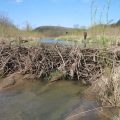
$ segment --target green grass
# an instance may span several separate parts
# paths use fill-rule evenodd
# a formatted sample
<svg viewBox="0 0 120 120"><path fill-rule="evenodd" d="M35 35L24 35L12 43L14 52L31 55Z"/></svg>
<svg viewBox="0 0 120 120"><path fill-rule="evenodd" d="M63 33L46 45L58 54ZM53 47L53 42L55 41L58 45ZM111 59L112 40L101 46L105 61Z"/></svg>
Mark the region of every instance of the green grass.
<svg viewBox="0 0 120 120"><path fill-rule="evenodd" d="M99 26L91 27L88 29L87 30L88 35L87 40L87 47L97 47L101 48L108 47L115 45L116 45L116 41L118 41L119 43L120 37L120 33L119 35L120 29L119 27L116 27L106 26L105 30L103 30L103 25L100 26L99 24ZM83 33L82 31L79 35L75 34L63 35L56 38L54 39L59 40L73 41L77 42L76 41L80 43L81 44L83 40Z"/></svg>

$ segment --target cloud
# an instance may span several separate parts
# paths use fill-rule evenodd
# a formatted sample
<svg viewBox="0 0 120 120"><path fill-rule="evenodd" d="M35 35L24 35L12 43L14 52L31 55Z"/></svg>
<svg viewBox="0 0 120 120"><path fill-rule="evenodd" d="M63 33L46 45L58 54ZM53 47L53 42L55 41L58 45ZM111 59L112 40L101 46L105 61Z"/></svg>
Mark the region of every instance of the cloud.
<svg viewBox="0 0 120 120"><path fill-rule="evenodd" d="M22 0L15 0L16 3L22 3L24 1Z"/></svg>

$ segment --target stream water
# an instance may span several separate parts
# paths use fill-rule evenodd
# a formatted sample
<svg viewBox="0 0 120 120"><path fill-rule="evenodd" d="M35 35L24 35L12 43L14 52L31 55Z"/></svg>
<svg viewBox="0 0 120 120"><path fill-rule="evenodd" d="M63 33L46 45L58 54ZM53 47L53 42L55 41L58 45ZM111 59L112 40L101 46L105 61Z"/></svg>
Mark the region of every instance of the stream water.
<svg viewBox="0 0 120 120"><path fill-rule="evenodd" d="M16 88L10 89L12 90L2 91L0 93L0 120L69 120L69 117L73 114L73 115L78 112L82 112L86 110L93 109L98 106L99 106L97 102L92 100L88 100L83 97L82 92L86 88L81 87L80 84L74 82L66 81L61 81L57 83L51 85L45 84L38 82L34 82L25 84ZM78 118L74 117L70 118L70 120L103 120L100 116L93 111L89 114L86 114L89 116L83 115L87 117L85 117L81 119L78 119L82 117L81 116L77 116ZM104 120L109 120L107 119L106 119Z"/></svg>
<svg viewBox="0 0 120 120"><path fill-rule="evenodd" d="M46 38L45 38L38 40L42 43L46 43L55 44L60 43L58 44L70 45L74 45L79 44L80 46L80 42L79 41L75 41L65 40L58 40Z"/></svg>

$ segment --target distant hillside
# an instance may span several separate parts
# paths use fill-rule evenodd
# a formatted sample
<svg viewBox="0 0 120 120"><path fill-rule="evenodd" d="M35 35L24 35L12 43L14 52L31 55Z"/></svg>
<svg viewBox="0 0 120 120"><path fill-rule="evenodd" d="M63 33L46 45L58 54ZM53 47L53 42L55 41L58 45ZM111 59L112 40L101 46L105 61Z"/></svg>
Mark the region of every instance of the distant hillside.
<svg viewBox="0 0 120 120"><path fill-rule="evenodd" d="M33 30L36 31L48 37L58 37L62 35L65 35L69 34L69 35L73 34L77 34L78 35L86 29L74 28L70 28L58 26L43 26L39 27Z"/></svg>
<svg viewBox="0 0 120 120"><path fill-rule="evenodd" d="M111 24L111 26L120 26L120 20L119 20L115 23Z"/></svg>
<svg viewBox="0 0 120 120"><path fill-rule="evenodd" d="M43 26L39 27L33 30L39 32L45 35L50 37L54 37L66 34L68 32L73 29L69 28L68 28L57 26Z"/></svg>
<svg viewBox="0 0 120 120"><path fill-rule="evenodd" d="M116 25L120 25L120 20L118 20L118 23L117 21Z"/></svg>

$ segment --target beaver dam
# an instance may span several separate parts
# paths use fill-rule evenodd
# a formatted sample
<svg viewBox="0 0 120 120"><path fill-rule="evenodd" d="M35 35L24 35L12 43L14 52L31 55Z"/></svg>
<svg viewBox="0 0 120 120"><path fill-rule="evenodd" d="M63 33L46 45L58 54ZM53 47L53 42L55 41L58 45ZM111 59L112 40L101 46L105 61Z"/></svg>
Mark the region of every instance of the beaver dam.
<svg viewBox="0 0 120 120"><path fill-rule="evenodd" d="M120 50L119 48L103 49L86 48L82 48L79 46L75 46L56 44L40 44L39 46L33 47L18 45L5 44L1 43L0 46L0 68L1 84L0 86L2 90L16 86L20 83L27 80L32 80L44 81L49 83L52 84L57 81L64 80L78 81L83 85L85 85L89 92L91 91L95 93L94 95L98 96L99 99L102 106L107 107L105 106L114 107L119 107L120 105L120 94L119 89L120 91L119 82L120 84L119 75L119 70ZM68 118L65 117L66 119L78 120L78 118L71 117L72 113ZM53 117L50 120L54 120ZM94 116L96 119L98 118Z"/></svg>
<svg viewBox="0 0 120 120"><path fill-rule="evenodd" d="M60 77L64 77L68 79L79 80L79 81L83 80L90 83L95 80L101 76L104 68L108 67L112 68L119 65L120 56L120 52L118 48L115 52L115 50L105 49L81 48L78 46L66 46L58 44L53 45L47 44L42 44L36 47L31 47L12 45L0 44L0 73L2 77L6 77L18 72L25 75L28 74L32 75L36 78L38 79L42 78L43 79L47 79L50 75L52 73L57 71L61 73L63 75Z"/></svg>

